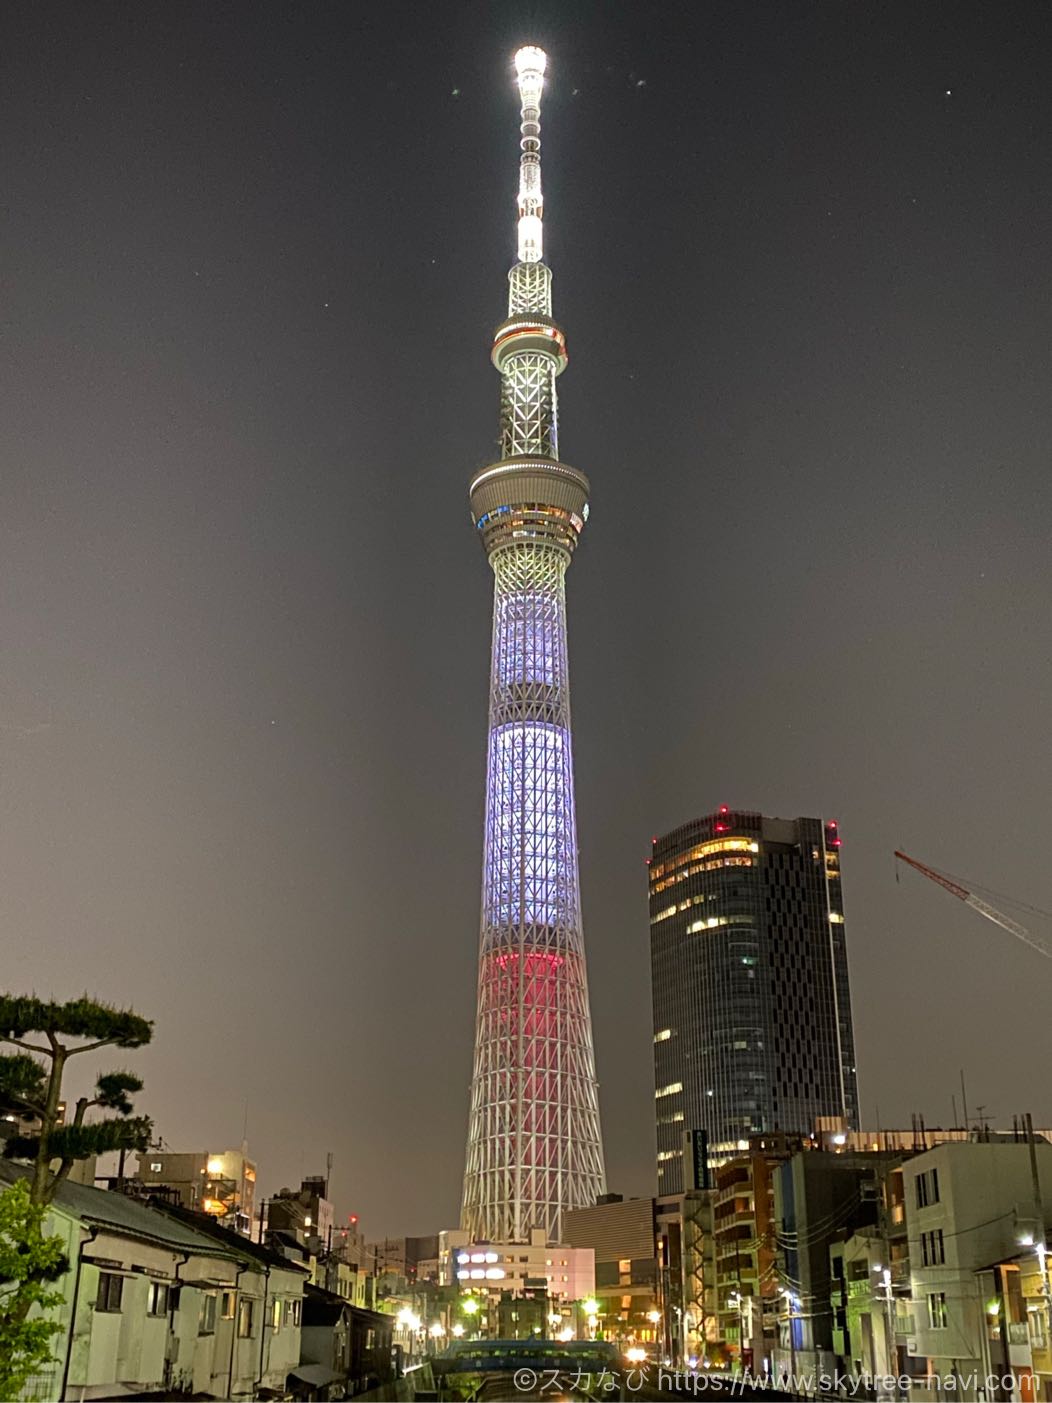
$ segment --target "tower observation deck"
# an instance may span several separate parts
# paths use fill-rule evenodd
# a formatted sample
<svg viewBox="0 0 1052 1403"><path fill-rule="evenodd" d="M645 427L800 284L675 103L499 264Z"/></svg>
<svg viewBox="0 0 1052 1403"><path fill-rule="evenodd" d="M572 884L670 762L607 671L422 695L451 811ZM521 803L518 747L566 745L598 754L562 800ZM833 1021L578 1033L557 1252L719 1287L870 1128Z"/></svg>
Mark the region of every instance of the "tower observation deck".
<svg viewBox="0 0 1052 1403"><path fill-rule="evenodd" d="M509 272L508 316L495 330L491 360L501 377L501 459L476 473L469 487L472 517L495 576L477 1016L462 1225L477 1240L523 1242L537 1228L558 1242L563 1210L592 1205L605 1183L580 905L569 698L565 575L588 514L589 482L583 473L559 461L556 382L568 363L564 334L551 315L551 270L544 264L539 119L546 58L541 49L520 49L515 59L521 102L521 150L518 201L518 259Z"/></svg>

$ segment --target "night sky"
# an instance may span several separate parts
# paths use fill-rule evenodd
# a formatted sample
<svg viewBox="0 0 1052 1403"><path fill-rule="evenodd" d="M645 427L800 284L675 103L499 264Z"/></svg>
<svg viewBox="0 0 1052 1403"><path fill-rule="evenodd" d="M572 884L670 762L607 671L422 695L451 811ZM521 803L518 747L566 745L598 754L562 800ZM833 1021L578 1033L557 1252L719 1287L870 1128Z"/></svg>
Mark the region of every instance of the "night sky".
<svg viewBox="0 0 1052 1403"><path fill-rule="evenodd" d="M496 454L498 379L487 361L514 251L518 111L510 58L520 43L541 43L551 56L543 112L547 258L572 360L561 385L561 455L592 478L592 517L567 580L584 914L610 1188L653 1192L653 1116L645 861L651 837L719 805L839 819L863 1122L948 1124L963 1065L972 1109L1052 1123L1047 1041L1052 965L912 872L896 882L892 848L1049 908L1050 606L1052 9L1039 5L190 3L6 5L0 13L0 687L2 987L70 998L86 989L157 1020L154 1046L125 1060L147 1079L139 1104L174 1149L216 1148L249 1139L265 1194L334 1162L337 1211L360 1213L367 1234L438 1231L459 1215L475 993L492 576L468 520L467 479Z"/></svg>

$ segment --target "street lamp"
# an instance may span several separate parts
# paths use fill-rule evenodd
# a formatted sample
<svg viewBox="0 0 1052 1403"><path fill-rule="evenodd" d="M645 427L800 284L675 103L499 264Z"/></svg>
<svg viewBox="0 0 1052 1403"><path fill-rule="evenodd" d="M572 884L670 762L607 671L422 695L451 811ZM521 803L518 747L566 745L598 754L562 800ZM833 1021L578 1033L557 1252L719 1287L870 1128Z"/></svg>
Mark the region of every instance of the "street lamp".
<svg viewBox="0 0 1052 1403"><path fill-rule="evenodd" d="M886 1359L884 1375L889 1378L898 1373L895 1344L894 1309L891 1270L879 1263L872 1265L873 1272L880 1274L881 1282L883 1286L883 1298L885 1317L885 1355ZM873 1364L873 1374L877 1373L875 1358Z"/></svg>
<svg viewBox="0 0 1052 1403"><path fill-rule="evenodd" d="M460 1305L464 1314L470 1317L473 1330L476 1338L478 1334L478 1322L474 1319L478 1314L480 1310L480 1303L474 1296L469 1296L461 1300Z"/></svg>
<svg viewBox="0 0 1052 1403"><path fill-rule="evenodd" d="M404 1307L398 1314L397 1319L398 1323L409 1336L409 1353L411 1358L416 1356L418 1343L417 1332L421 1329L422 1323L420 1317L408 1307Z"/></svg>

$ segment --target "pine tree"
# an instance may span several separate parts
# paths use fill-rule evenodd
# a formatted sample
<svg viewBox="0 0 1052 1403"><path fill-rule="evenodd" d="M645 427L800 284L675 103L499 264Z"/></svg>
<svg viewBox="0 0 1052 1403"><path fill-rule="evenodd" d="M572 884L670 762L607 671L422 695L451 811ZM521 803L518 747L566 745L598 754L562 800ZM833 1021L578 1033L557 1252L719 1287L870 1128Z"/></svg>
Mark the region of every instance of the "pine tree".
<svg viewBox="0 0 1052 1403"><path fill-rule="evenodd" d="M5 1146L4 1156L33 1161L30 1196L33 1206L46 1206L77 1161L116 1150L146 1149L153 1126L147 1117L133 1117L129 1094L141 1090L142 1080L122 1069L99 1075L93 1095L79 1098L71 1122L59 1125L63 1075L69 1058L106 1047L137 1048L148 1044L152 1036L152 1023L129 1010L122 1010L85 997L62 1004L26 997L0 996L0 1040L21 1049L17 1054L0 1055L0 1098L40 1124L32 1134L12 1137ZM86 1113L96 1107L117 1112L114 1116L87 1122Z"/></svg>

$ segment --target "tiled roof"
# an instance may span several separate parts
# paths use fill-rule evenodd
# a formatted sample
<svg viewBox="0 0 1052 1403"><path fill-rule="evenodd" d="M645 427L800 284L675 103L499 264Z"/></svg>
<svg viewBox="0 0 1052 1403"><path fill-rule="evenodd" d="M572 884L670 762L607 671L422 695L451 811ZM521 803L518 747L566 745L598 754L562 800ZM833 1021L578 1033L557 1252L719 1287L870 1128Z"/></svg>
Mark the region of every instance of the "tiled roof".
<svg viewBox="0 0 1052 1403"><path fill-rule="evenodd" d="M81 1221L105 1227L127 1236L145 1239L199 1255L217 1256L237 1260L245 1255L239 1242L222 1243L193 1226L119 1192L106 1191L66 1181L59 1187L54 1200L56 1206ZM0 1184L10 1185L31 1172L24 1166L0 1160Z"/></svg>

